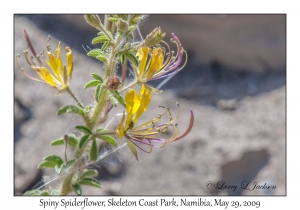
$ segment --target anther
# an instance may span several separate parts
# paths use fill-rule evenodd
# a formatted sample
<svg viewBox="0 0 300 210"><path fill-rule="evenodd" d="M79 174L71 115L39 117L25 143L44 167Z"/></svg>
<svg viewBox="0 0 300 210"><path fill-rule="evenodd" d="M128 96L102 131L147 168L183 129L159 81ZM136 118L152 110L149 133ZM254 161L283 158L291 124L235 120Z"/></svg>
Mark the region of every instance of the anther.
<svg viewBox="0 0 300 210"><path fill-rule="evenodd" d="M179 108L180 106L178 102L177 101L176 104Z"/></svg>

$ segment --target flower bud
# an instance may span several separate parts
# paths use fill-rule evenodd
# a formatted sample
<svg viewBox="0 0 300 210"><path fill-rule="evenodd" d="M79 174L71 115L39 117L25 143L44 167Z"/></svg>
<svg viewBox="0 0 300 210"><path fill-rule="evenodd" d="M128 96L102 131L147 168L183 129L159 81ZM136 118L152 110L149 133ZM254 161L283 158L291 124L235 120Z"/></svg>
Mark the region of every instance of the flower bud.
<svg viewBox="0 0 300 210"><path fill-rule="evenodd" d="M163 33L161 29L159 28L161 27L158 27L154 29L151 33L147 35L144 41L144 46L149 47L153 46L157 44L159 44L166 34L167 33Z"/></svg>
<svg viewBox="0 0 300 210"><path fill-rule="evenodd" d="M121 32L125 32L128 31L128 22L121 19L119 19L117 23L117 27Z"/></svg>
<svg viewBox="0 0 300 210"><path fill-rule="evenodd" d="M102 24L99 16L95 14L87 14L85 15L84 16L84 17L87 23L97 29L100 29Z"/></svg>
<svg viewBox="0 0 300 210"><path fill-rule="evenodd" d="M130 25L135 25L144 17L141 15L136 15L132 14L134 15L130 15L130 22L129 20Z"/></svg>
<svg viewBox="0 0 300 210"><path fill-rule="evenodd" d="M107 87L113 90L117 90L119 86L121 83L118 77L116 76L110 76L108 79L107 83Z"/></svg>

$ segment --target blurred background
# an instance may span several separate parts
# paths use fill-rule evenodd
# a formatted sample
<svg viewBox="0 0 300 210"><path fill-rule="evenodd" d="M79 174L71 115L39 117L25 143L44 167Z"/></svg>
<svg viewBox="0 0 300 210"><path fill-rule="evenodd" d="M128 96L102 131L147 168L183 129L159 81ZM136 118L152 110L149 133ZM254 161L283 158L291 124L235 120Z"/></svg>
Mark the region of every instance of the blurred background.
<svg viewBox="0 0 300 210"><path fill-rule="evenodd" d="M103 185L103 189L88 187L83 188L83 195L286 195L286 15L149 15L141 26L141 32L144 37L159 25L167 34L164 40L173 45L170 41L172 31L178 36L189 57L187 66L163 86L163 94L153 96L151 107L144 114L140 121L151 119L159 113L158 105L169 106L173 113L177 113L176 102L180 103L183 110L178 122L180 132L184 131L189 121L189 109L194 110L195 120L193 129L184 139L168 144L164 149L156 149L150 155L139 151L139 162L134 158L127 147L121 150L118 155L113 155L104 162L96 164L99 174L97 178ZM76 115L56 115L58 109L65 105L74 104L68 95L54 96L57 92L49 86L27 79L14 64L15 93L14 144L15 150L14 157L14 195L21 195L27 190L39 187L43 183L55 176L53 169L38 170L37 166L46 155L53 154L63 155L63 148L49 146L52 140L59 138L67 133L76 133L73 127L82 123ZM37 52L45 50L47 37L51 35L52 50L56 49L58 41L62 41L62 50L66 45L73 49L74 69L71 87L75 93L86 105L93 102L93 90L83 90L84 84L90 80L89 73L103 74L101 63L86 56L85 47L95 48L90 42L96 35L97 31L85 23L83 15L15 15L15 54L21 54L19 62L26 72L38 77L26 62L22 52L27 45L22 32L26 29ZM259 189L249 190L241 189L241 185L244 181L249 184L247 188L252 189L255 184L276 187L275 189ZM123 110L115 109L109 117ZM226 186L238 186L234 191ZM132 76L131 73L125 83L129 83ZM58 183L52 182L52 186L56 189Z"/></svg>

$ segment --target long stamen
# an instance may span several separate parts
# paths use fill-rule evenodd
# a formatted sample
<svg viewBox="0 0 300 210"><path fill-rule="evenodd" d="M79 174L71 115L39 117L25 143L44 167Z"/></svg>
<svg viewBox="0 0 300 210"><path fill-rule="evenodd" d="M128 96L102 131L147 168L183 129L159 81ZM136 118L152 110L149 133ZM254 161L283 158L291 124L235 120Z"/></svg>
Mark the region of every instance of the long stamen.
<svg viewBox="0 0 300 210"><path fill-rule="evenodd" d="M32 66L32 65L29 60L28 58L28 54L29 54L28 50L24 50L23 52L25 57L25 59L30 66Z"/></svg>
<svg viewBox="0 0 300 210"><path fill-rule="evenodd" d="M18 53L16 56L16 62L17 66L26 77L33 80L44 83L47 83L43 81L35 78L29 75L25 72L23 68L21 68L18 61L18 57L20 57L20 56Z"/></svg>
<svg viewBox="0 0 300 210"><path fill-rule="evenodd" d="M178 136L172 141L174 141L178 140L186 136L191 130L193 126L194 120L194 115L192 110L190 110L191 117L190 118L190 122L188 127L185 132Z"/></svg>
<svg viewBox="0 0 300 210"><path fill-rule="evenodd" d="M33 46L30 40L29 36L26 31L25 29L24 31L24 35L28 45L32 53L37 60L40 65L42 66L42 63L40 59L36 57L36 51L35 51Z"/></svg>

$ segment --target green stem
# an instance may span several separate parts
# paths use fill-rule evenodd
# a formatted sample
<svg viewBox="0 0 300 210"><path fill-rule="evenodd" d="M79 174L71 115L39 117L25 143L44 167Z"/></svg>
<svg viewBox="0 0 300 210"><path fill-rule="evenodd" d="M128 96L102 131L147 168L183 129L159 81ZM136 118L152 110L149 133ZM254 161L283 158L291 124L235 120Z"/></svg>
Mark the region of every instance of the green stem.
<svg viewBox="0 0 300 210"><path fill-rule="evenodd" d="M90 128L88 129L93 130L94 127L97 121L103 107L106 102L107 93L108 89L104 88L103 87L99 101L96 106L92 115L89 122L87 122L87 128Z"/></svg>
<svg viewBox="0 0 300 210"><path fill-rule="evenodd" d="M94 128L96 124L100 114L104 107L107 102L108 89L104 87L101 93L99 101L96 105L92 114L90 118L86 119L85 118L86 123L86 127L90 129L92 131ZM113 44L111 48L111 52L108 60L105 66L106 74L106 78L107 78L113 74L115 69L116 63L115 54L116 56L115 48L120 44L122 40L120 36L117 36L117 37L114 44ZM71 185L72 183L72 177L73 177L76 170L74 170L65 176L65 177L62 182L60 193L60 195L66 195L72 191ZM81 148L77 148L75 152L75 159L79 159L83 154L88 144L87 144ZM67 90L68 92L74 99L77 102L79 106L83 108L83 106L69 88ZM104 133L98 135L112 135L116 133ZM94 133L94 135L92 135L88 141L91 141L96 137ZM110 38L108 34L104 28L103 27L103 32ZM77 163L73 166L76 168L78 167L78 163Z"/></svg>
<svg viewBox="0 0 300 210"><path fill-rule="evenodd" d="M120 90L119 91L120 94L122 92L129 88L133 87L133 86L138 84L137 81L134 81L134 82L125 87Z"/></svg>
<svg viewBox="0 0 300 210"><path fill-rule="evenodd" d="M67 87L66 90L77 103L79 107L80 106L82 108L84 108L83 104L79 101L75 94L71 91L70 87Z"/></svg>

